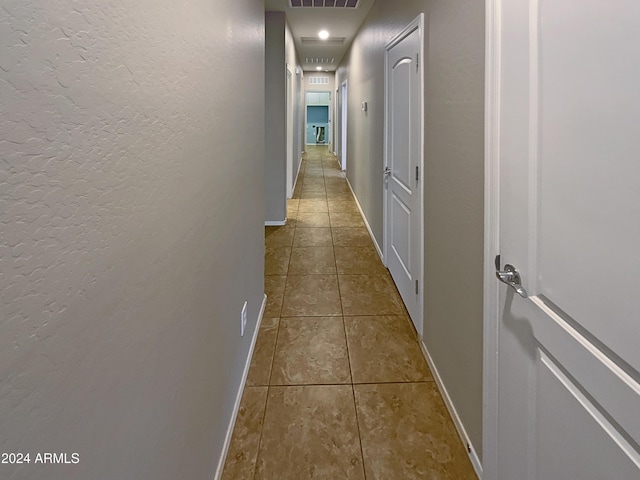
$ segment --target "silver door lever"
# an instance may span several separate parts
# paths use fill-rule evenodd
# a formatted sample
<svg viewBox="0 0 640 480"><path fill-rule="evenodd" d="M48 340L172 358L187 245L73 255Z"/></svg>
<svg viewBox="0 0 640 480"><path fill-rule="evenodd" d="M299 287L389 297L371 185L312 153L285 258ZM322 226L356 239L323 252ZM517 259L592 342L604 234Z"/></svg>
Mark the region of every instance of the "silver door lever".
<svg viewBox="0 0 640 480"><path fill-rule="evenodd" d="M521 282L521 278L519 273L517 269L513 266L509 264L505 265L504 270L500 270L500 255L497 255L495 259L496 271L496 277L502 282L510 286L523 298L527 298L527 294L526 290L522 287Z"/></svg>

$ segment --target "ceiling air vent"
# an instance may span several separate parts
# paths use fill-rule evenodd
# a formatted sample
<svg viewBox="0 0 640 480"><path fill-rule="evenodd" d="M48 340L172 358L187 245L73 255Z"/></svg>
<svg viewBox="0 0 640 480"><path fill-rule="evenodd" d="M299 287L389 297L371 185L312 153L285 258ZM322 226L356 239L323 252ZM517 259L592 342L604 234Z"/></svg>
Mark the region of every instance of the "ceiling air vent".
<svg viewBox="0 0 640 480"><path fill-rule="evenodd" d="M359 0L289 0L291 7L313 7L346 8L357 8L359 4Z"/></svg>
<svg viewBox="0 0 640 480"><path fill-rule="evenodd" d="M334 64L335 62L335 58L321 57L305 57L305 63L322 64Z"/></svg>
<svg viewBox="0 0 640 480"><path fill-rule="evenodd" d="M329 83L329 77L321 77L313 76L308 78L308 83L311 85L328 85Z"/></svg>

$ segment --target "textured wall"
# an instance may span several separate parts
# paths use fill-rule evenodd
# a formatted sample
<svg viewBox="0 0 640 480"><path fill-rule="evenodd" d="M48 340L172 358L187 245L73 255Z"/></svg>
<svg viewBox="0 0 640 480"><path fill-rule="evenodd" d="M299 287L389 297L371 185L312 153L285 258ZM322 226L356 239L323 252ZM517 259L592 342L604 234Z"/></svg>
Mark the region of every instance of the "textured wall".
<svg viewBox="0 0 640 480"><path fill-rule="evenodd" d="M0 431L0 452L78 452L78 465L0 465L1 479L209 479L214 476L263 296L263 223L264 93L260 86L264 73L264 14L262 4L249 0L123 2L119 1L6 0L0 9ZM248 334L240 338L239 315L244 300L248 301Z"/></svg>
<svg viewBox="0 0 640 480"><path fill-rule="evenodd" d="M284 222L286 215L286 182L287 178L286 127L286 58L285 41L286 21L284 12L265 12L265 32L266 46L265 59L265 85L266 107L264 120L266 137L265 150L265 222Z"/></svg>
<svg viewBox="0 0 640 480"><path fill-rule="evenodd" d="M283 12L265 12L266 43L265 90L266 99L265 122L266 135L265 156L265 222L282 222L286 219L287 181L287 125L286 121L287 65L292 73L292 89L294 105L293 124L295 129L301 110L301 99L297 93L301 88L301 70L292 35ZM292 169L294 181L300 166L301 155L294 153L300 150L300 138L294 138L296 132L288 132L295 144Z"/></svg>
<svg viewBox="0 0 640 480"><path fill-rule="evenodd" d="M382 246L383 232L384 58L385 45L421 12L425 13L425 206L425 301L424 340L477 452L481 453L482 429L482 311L483 256L484 13L484 2L479 0L399 0L392 2L376 2L337 73L336 85L348 79L348 149L347 174L378 243ZM361 101L368 101L368 113L360 110Z"/></svg>

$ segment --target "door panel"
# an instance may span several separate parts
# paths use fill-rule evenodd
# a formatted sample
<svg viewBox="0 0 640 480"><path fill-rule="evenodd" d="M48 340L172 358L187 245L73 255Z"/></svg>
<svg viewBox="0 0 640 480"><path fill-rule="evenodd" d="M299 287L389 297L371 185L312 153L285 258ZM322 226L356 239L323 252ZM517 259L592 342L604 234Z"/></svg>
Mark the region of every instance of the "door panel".
<svg viewBox="0 0 640 480"><path fill-rule="evenodd" d="M640 147L640 66L628 60L638 56L640 5L634 2L512 0L497 2L501 13L500 132L500 252L502 260L519 268L529 298L522 298L503 285L500 290L500 308L498 380L498 467L500 479L640 479L640 352L638 348L640 299L636 278L640 263L637 247L640 243L640 164L636 158Z"/></svg>
<svg viewBox="0 0 640 480"><path fill-rule="evenodd" d="M422 334L422 320L420 316L420 294L416 290L416 282L419 278L421 270L421 185L414 173L421 162L421 101L421 75L417 63L417 55L420 50L420 32L417 26L407 36L387 50L386 77L387 99L387 124L386 155L388 174L385 179L386 197L385 240L385 255L386 263L418 332Z"/></svg>
<svg viewBox="0 0 640 480"><path fill-rule="evenodd" d="M393 250L393 254L404 270L405 275L411 279L411 267L410 265L411 257L410 253L411 249L411 210L396 195L392 194L391 224L394 226L391 232L391 246Z"/></svg>

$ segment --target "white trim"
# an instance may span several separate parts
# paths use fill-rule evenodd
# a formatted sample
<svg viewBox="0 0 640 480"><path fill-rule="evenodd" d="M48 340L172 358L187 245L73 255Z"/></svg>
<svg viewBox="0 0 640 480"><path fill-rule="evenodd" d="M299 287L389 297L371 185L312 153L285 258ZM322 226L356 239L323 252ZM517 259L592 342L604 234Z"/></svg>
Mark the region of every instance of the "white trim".
<svg viewBox="0 0 640 480"><path fill-rule="evenodd" d="M281 221L265 221L265 226L285 226L287 222L287 221L286 217L285 220Z"/></svg>
<svg viewBox="0 0 640 480"><path fill-rule="evenodd" d="M425 163L424 159L425 143L425 59L424 50L425 38L425 14L421 13L385 46L384 71L384 112L383 161L384 167L388 167L388 154L387 150L389 130L388 113L388 105L389 97L387 75L389 64L389 50L417 29L419 36L419 58L421 63L420 74L420 92L421 96L420 115L420 175L419 180L420 196L419 200L420 210L419 221L420 251L418 280L421 287L419 291L417 319L412 319L419 336L422 340L424 328L424 295L425 224L424 219L425 201L424 189L425 181ZM388 216L388 190L384 184L384 174L383 179L383 244L382 259L385 266L387 266L388 251L389 245L387 228Z"/></svg>
<svg viewBox="0 0 640 480"><path fill-rule="evenodd" d="M486 4L486 27L485 54L486 58L485 79L485 169L484 202L485 207L484 218L484 256L483 327L484 334L483 343L483 470L487 478L497 478L498 470L498 420L499 416L498 395L498 368L499 328L498 283L495 277L495 269L494 260L499 251L500 151L500 91L501 53L500 49L501 27L501 19L500 0L488 0Z"/></svg>
<svg viewBox="0 0 640 480"><path fill-rule="evenodd" d="M237 394L231 418L228 426L222 452L218 463L214 480L220 480L222 475L232 436L239 409L251 362L258 334L266 307L267 300L267 296L265 293L259 314L246 361L242 377Z"/></svg>
<svg viewBox="0 0 640 480"><path fill-rule="evenodd" d="M447 391L436 367L423 340L419 342L423 354L427 362L437 386L444 401L446 407L452 419L465 450L469 449L468 454L473 467L479 479L483 479L483 467L463 424Z"/></svg>
<svg viewBox="0 0 640 480"><path fill-rule="evenodd" d="M347 132L348 124L348 79L346 79L341 83L339 91L341 109L340 114L341 118L340 125L340 159L339 161L342 171L346 171L347 167L348 140L348 130Z"/></svg>
<svg viewBox="0 0 640 480"><path fill-rule="evenodd" d="M347 183L350 189L355 202L370 236L373 243L382 261L383 259L382 250L377 241L374 235L362 208L348 179L346 178Z"/></svg>

